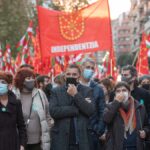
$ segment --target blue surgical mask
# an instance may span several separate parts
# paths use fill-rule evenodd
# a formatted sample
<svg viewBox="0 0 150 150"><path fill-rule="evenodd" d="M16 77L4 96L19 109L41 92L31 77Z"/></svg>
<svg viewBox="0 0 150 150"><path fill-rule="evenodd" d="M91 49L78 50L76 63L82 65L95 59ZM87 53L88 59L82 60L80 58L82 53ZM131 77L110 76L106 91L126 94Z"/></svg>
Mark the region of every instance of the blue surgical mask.
<svg viewBox="0 0 150 150"><path fill-rule="evenodd" d="M83 73L83 77L86 79L91 79L94 73L94 71L90 69L84 69Z"/></svg>
<svg viewBox="0 0 150 150"><path fill-rule="evenodd" d="M8 85L3 83L0 83L0 96L6 94L8 91Z"/></svg>

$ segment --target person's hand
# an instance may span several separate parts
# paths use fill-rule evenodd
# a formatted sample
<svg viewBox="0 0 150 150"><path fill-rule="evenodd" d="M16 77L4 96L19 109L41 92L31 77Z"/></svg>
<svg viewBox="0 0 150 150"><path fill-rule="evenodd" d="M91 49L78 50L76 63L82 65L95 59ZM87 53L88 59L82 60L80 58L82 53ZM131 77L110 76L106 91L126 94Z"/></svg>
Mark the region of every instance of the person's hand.
<svg viewBox="0 0 150 150"><path fill-rule="evenodd" d="M98 138L102 141L105 141L106 139L106 134L104 133L103 135Z"/></svg>
<svg viewBox="0 0 150 150"><path fill-rule="evenodd" d="M144 130L140 130L139 132L140 134L140 138L145 139L146 138L146 134Z"/></svg>
<svg viewBox="0 0 150 150"><path fill-rule="evenodd" d="M24 146L21 145L20 148L20 150L24 150Z"/></svg>
<svg viewBox="0 0 150 150"><path fill-rule="evenodd" d="M76 95L78 91L77 92L77 87L73 84L69 84L68 86L67 93L72 96L74 97Z"/></svg>
<svg viewBox="0 0 150 150"><path fill-rule="evenodd" d="M116 93L115 100L119 102L120 102L120 103L124 101L124 97L125 98L123 93L118 93L117 95Z"/></svg>

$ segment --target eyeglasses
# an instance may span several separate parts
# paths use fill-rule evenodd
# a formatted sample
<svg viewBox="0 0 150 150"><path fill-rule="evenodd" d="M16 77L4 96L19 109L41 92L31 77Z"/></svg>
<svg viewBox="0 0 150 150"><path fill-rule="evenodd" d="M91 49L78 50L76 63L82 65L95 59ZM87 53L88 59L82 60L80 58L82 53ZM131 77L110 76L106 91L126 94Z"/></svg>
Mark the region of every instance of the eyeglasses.
<svg viewBox="0 0 150 150"><path fill-rule="evenodd" d="M4 84L8 84L7 83L5 80L0 79L0 83Z"/></svg>

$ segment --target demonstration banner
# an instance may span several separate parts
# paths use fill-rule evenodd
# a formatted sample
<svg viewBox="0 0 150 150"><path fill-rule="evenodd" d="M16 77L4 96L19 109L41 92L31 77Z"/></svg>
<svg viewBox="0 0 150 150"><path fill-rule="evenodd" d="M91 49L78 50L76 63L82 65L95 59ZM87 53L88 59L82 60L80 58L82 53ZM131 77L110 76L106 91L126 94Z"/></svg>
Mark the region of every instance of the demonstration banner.
<svg viewBox="0 0 150 150"><path fill-rule="evenodd" d="M99 0L99 1L82 9L70 13L59 11L50 10L41 6L38 6L38 14L40 33L40 45L42 57L43 59L47 57L53 56L66 55L81 53L87 52L104 51L110 51L112 48L112 41L111 28L109 8L108 4L108 0Z"/></svg>

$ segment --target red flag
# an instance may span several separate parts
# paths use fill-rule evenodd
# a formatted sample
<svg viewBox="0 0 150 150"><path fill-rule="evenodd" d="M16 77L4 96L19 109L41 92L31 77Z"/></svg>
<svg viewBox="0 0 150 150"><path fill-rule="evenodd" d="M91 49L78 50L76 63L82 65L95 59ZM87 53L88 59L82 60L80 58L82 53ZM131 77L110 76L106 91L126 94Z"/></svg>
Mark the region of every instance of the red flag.
<svg viewBox="0 0 150 150"><path fill-rule="evenodd" d="M21 59L20 52L18 52L17 55L15 62L15 70L16 72L18 68L21 64Z"/></svg>
<svg viewBox="0 0 150 150"><path fill-rule="evenodd" d="M40 6L38 6L38 16L39 20L40 34L41 52L43 61L45 57L49 57L52 55L60 55L73 54L77 53L92 52L102 50L111 50L112 48L112 41L111 30L110 15L109 11L108 0L99 0L99 1L87 7L72 13L67 13L58 11L50 10L47 9Z"/></svg>
<svg viewBox="0 0 150 150"><path fill-rule="evenodd" d="M39 33L39 29L37 26L36 30L36 34L35 38L32 34L32 42L34 49L34 60L33 61L34 71L41 74L43 69L42 68L41 55L40 46Z"/></svg>
<svg viewBox="0 0 150 150"><path fill-rule="evenodd" d="M110 62L109 67L109 72L110 70L109 75L111 75L113 77L115 78L113 79L117 79L118 74L116 66L116 59L114 50L113 49L110 51L109 58L109 64Z"/></svg>
<svg viewBox="0 0 150 150"><path fill-rule="evenodd" d="M149 70L148 57L148 48L146 46L146 40L150 41L149 38L150 40L150 34L149 36L145 34L143 34L142 37L142 41L140 47L140 49L137 62L136 66L137 72L138 70L139 75L149 74Z"/></svg>

